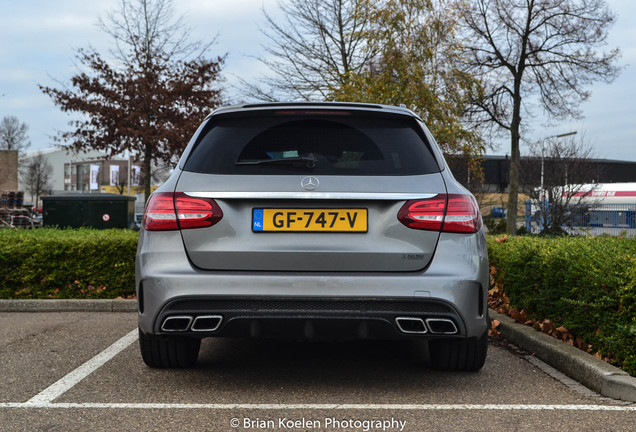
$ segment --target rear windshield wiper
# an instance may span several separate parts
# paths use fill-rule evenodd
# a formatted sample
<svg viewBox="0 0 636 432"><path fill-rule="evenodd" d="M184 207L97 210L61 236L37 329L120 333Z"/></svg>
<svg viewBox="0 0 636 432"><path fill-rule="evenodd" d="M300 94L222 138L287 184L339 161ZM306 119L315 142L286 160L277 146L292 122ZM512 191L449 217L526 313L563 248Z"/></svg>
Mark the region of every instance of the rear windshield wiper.
<svg viewBox="0 0 636 432"><path fill-rule="evenodd" d="M276 158L257 160L236 161L236 165L257 165L280 164L287 165L303 164L309 168L315 168L317 160L315 157L306 157L301 157Z"/></svg>

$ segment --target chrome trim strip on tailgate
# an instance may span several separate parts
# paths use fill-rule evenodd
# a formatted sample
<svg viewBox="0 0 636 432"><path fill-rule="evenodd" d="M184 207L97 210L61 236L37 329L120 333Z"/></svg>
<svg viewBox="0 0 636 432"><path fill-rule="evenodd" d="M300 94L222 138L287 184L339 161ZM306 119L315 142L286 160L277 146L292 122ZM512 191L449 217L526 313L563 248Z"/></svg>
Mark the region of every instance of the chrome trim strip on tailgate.
<svg viewBox="0 0 636 432"><path fill-rule="evenodd" d="M188 196L201 198L224 199L305 199L328 200L390 200L397 201L417 199L428 199L439 195L434 193L379 193L357 192L272 192L268 191L264 192L247 192L237 191L235 192L183 192Z"/></svg>

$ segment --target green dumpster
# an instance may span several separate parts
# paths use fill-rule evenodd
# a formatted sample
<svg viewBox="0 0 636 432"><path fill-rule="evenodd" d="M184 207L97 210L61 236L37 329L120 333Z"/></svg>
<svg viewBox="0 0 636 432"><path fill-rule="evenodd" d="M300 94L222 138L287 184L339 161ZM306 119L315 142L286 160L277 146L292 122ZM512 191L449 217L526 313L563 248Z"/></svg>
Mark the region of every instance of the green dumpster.
<svg viewBox="0 0 636 432"><path fill-rule="evenodd" d="M114 194L101 193L97 194L82 194L60 195L43 197L43 226L51 226L76 228L89 227L98 229L119 228L135 228L134 217L134 197Z"/></svg>

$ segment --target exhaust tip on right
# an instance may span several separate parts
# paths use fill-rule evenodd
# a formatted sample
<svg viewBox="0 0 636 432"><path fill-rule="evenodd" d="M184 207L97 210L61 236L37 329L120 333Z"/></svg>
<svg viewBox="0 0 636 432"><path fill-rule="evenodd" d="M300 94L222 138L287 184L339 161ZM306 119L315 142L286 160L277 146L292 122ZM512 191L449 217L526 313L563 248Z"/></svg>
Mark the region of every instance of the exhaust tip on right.
<svg viewBox="0 0 636 432"><path fill-rule="evenodd" d="M199 316L195 318L192 324L191 330L197 332L211 332L215 331L220 327L223 317L219 315L211 315L209 316Z"/></svg>
<svg viewBox="0 0 636 432"><path fill-rule="evenodd" d="M430 318L426 320L426 324L430 330L431 334L438 334L453 335L458 333L457 327L453 321L449 319L441 318Z"/></svg>

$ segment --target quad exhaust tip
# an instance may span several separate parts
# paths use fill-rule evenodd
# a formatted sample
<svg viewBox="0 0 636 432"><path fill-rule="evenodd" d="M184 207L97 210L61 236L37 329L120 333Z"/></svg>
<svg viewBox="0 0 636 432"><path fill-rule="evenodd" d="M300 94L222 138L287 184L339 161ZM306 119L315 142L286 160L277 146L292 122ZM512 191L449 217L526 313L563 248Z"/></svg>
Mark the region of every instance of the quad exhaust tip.
<svg viewBox="0 0 636 432"><path fill-rule="evenodd" d="M432 334L441 334L450 335L457 334L458 330L455 324L452 320L443 318L430 318L426 320L426 324L428 328Z"/></svg>
<svg viewBox="0 0 636 432"><path fill-rule="evenodd" d="M219 315L210 315L206 316L197 316L192 324L191 330L195 332L209 332L216 331L220 327L223 317Z"/></svg>
<svg viewBox="0 0 636 432"><path fill-rule="evenodd" d="M170 316L163 321L161 328L162 331L169 332L183 332L187 331L191 324L194 319L190 316Z"/></svg>
<svg viewBox="0 0 636 432"><path fill-rule="evenodd" d="M181 316L169 316L162 322L161 330L167 332L185 332L189 331L196 332L212 332L217 330L221 325L223 318L221 315L208 315L192 317L192 316L183 315Z"/></svg>
<svg viewBox="0 0 636 432"><path fill-rule="evenodd" d="M431 318L425 319L417 317L397 317L395 320L397 326L401 332L408 334L428 334L453 335L458 334L458 330L453 320L445 318Z"/></svg>
<svg viewBox="0 0 636 432"><path fill-rule="evenodd" d="M415 317L397 317L395 320L396 324L400 330L404 333L413 334L423 334L427 333L427 329L423 319Z"/></svg>

